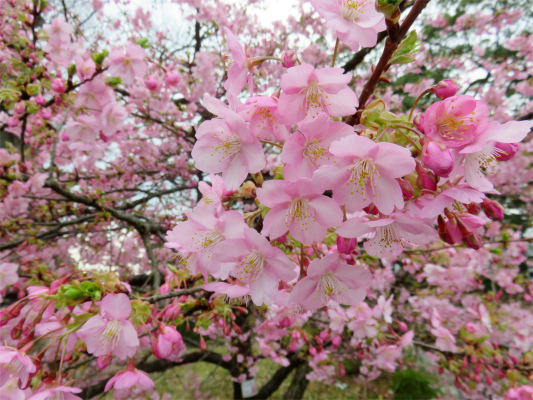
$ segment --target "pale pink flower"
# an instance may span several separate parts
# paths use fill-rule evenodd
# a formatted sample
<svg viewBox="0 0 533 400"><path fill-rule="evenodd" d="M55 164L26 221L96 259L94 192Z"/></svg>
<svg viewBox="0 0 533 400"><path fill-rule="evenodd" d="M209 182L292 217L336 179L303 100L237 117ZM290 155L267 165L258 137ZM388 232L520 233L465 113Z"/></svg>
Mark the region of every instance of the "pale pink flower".
<svg viewBox="0 0 533 400"><path fill-rule="evenodd" d="M65 130L65 134L64 138L68 138L71 142L81 142L88 145L93 145L97 139L99 135L98 130L99 125L97 120L95 117L87 115L81 115L76 120L72 120L67 123Z"/></svg>
<svg viewBox="0 0 533 400"><path fill-rule="evenodd" d="M216 293L225 295L225 301L229 303L236 304L247 304L250 299L250 289L248 285L243 282L237 281L232 284L224 282L214 282L205 284L201 286L204 290L208 291L212 291Z"/></svg>
<svg viewBox="0 0 533 400"><path fill-rule="evenodd" d="M24 392L30 392L31 394L31 389L20 390L19 385L19 380L14 378L6 380L8 381L3 384L4 385L0 384L0 400L26 400L27 398Z"/></svg>
<svg viewBox="0 0 533 400"><path fill-rule="evenodd" d="M448 351L453 353L457 352L456 344L456 340L450 331L441 325L437 325L435 328L430 330L431 332L437 339L435 345L438 348L443 351Z"/></svg>
<svg viewBox="0 0 533 400"><path fill-rule="evenodd" d="M258 139L267 140L272 136L281 141L287 139L289 132L287 128L282 121L278 111L278 99L267 96L256 96L247 99L245 103L239 106L236 111L244 120L250 122L250 130Z"/></svg>
<svg viewBox="0 0 533 400"><path fill-rule="evenodd" d="M262 234L270 237L271 240L278 238L288 232L297 240L305 244L311 244L315 241L319 242L324 239L328 228L336 226L342 222L342 212L339 206L330 198L323 195L324 189L308 178L301 178L294 182L290 182L278 180L272 180L264 183L261 189L257 189L257 197L262 204L270 208L264 220Z"/></svg>
<svg viewBox="0 0 533 400"><path fill-rule="evenodd" d="M79 78L83 82L90 78L94 75L96 69L96 65L94 61L90 57L85 60L80 56L75 58L76 72Z"/></svg>
<svg viewBox="0 0 533 400"><path fill-rule="evenodd" d="M373 310L364 302L362 302L356 306L348 308L346 312L347 317L354 319L348 323L348 328L353 331L353 336L360 339L369 338L374 338L377 334L377 327L376 329L377 321L373 317Z"/></svg>
<svg viewBox="0 0 533 400"><path fill-rule="evenodd" d="M473 203L481 203L486 196L478 190L465 185L458 185L444 190L433 199L424 205L420 212L416 214L421 218L434 218L443 212L445 208L453 206L453 212L462 212L466 211L465 205Z"/></svg>
<svg viewBox="0 0 533 400"><path fill-rule="evenodd" d="M392 305L392 301L395 297L392 295L386 300L382 294L378 299L378 304L373 308L374 317L379 318L383 317L386 323L391 324L392 322L392 314L393 310Z"/></svg>
<svg viewBox="0 0 533 400"><path fill-rule="evenodd" d="M278 105L278 110L286 125L291 126L305 119L311 119L324 112L331 117L340 117L354 114L358 105L357 95L348 86L352 78L352 74L344 74L343 68L325 68L316 70L311 64L303 64L288 69L281 79L280 85L282 90Z"/></svg>
<svg viewBox="0 0 533 400"><path fill-rule="evenodd" d="M496 121L491 121L485 131L480 135L476 137L472 143L462 149L460 153L465 155L464 175L467 182L471 187L484 191L492 190L493 184L484 175L492 173L499 160L498 155L503 152L497 145L497 143L506 143L510 144L519 142L523 140L531 130L533 123L532 121L511 121L504 124L503 125Z"/></svg>
<svg viewBox="0 0 533 400"><path fill-rule="evenodd" d="M140 394L154 387L154 383L145 372L133 368L129 368L126 370L118 371L107 383L104 390L106 392L113 388L115 398L134 398Z"/></svg>
<svg viewBox="0 0 533 400"><path fill-rule="evenodd" d="M224 85L224 87L228 93L238 95L244 87L247 82L249 87L250 94L252 97L254 92L253 81L253 74L258 72L256 68L257 64L254 59L250 57L250 50L248 46L243 46L228 28L224 27L223 29L225 33L228 46L232 55L232 60L228 60L230 65L229 69L227 72L228 77Z"/></svg>
<svg viewBox="0 0 533 400"><path fill-rule="evenodd" d="M63 386L58 386L58 387L46 389L38 392L29 398L29 400L55 400L59 399L64 400L83 400L78 396L74 395L73 393L79 393L83 391L78 388L69 387Z"/></svg>
<svg viewBox="0 0 533 400"><path fill-rule="evenodd" d="M393 213L395 207L401 210L404 206L404 202L401 188L396 179L409 174L414 171L416 164L408 149L391 143L383 142L376 143L365 137L354 134L343 138L330 146L330 152L340 160L334 165L321 167L315 174L314 178L326 188L331 188L333 192L333 197L339 205L345 205L348 211L358 211L373 203L383 215Z"/></svg>
<svg viewBox="0 0 533 400"><path fill-rule="evenodd" d="M0 291L9 285L12 285L18 282L19 277L18 276L18 265L13 263L0 263Z"/></svg>
<svg viewBox="0 0 533 400"><path fill-rule="evenodd" d="M102 130L101 128L102 133L107 136L111 136L117 132L123 124L125 120L129 114L126 110L120 103L114 102L110 102L103 108L101 116Z"/></svg>
<svg viewBox="0 0 533 400"><path fill-rule="evenodd" d="M109 88L101 79L97 79L84 83L79 89L77 93L78 95L74 103L74 108L79 108L84 107L90 109L97 110L101 109L113 99Z"/></svg>
<svg viewBox="0 0 533 400"><path fill-rule="evenodd" d="M505 400L533 400L533 386L528 385L524 385L517 388L510 388L505 397Z"/></svg>
<svg viewBox="0 0 533 400"><path fill-rule="evenodd" d="M206 94L204 98L204 105L211 113L223 117L203 122L196 133L197 141L194 146L192 153L197 168L205 172L214 173L222 172L222 176L227 188L234 190L240 186L249 173L256 173L262 170L266 163L261 144L256 136L251 133L248 125L241 117L218 100Z"/></svg>
<svg viewBox="0 0 533 400"><path fill-rule="evenodd" d="M437 238L435 229L424 221L403 213L393 213L386 217L376 220L371 220L364 217L355 217L348 220L339 227L336 232L343 237L352 238L358 238L364 236L370 238L364 244L365 249L369 255L375 256L380 258L399 255L407 245L415 245L426 244Z"/></svg>
<svg viewBox="0 0 533 400"><path fill-rule="evenodd" d="M433 104L428 108L424 114L424 132L429 138L450 148L454 148L466 145L470 143L485 130L488 124L488 106L482 101L477 100L470 96L464 95L457 95Z"/></svg>
<svg viewBox="0 0 533 400"><path fill-rule="evenodd" d="M0 346L0 387L12 376L13 376L19 379L22 387L27 387L29 376L37 371L36 367L29 356L18 350L2 346Z"/></svg>
<svg viewBox="0 0 533 400"><path fill-rule="evenodd" d="M219 176L214 174L210 174L209 178L211 182L211 185L203 181L198 183L198 189L202 195L202 198L196 207L204 207L213 210L216 216L222 215L225 210L222 204L223 196L228 196L232 194L232 191L227 191L225 187L223 179Z"/></svg>
<svg viewBox="0 0 533 400"><path fill-rule="evenodd" d="M383 14L376 11L375 6L375 0L310 0L313 6L320 15L326 19L326 26L335 32L337 37L353 51L357 51L360 46L365 47L372 47L376 45L377 39L377 33L386 29L386 27Z"/></svg>
<svg viewBox="0 0 533 400"><path fill-rule="evenodd" d="M281 155L282 161L286 164L283 171L285 179L293 181L301 177L312 178L313 174L320 166L333 164L336 158L329 151L330 145L344 137L354 133L353 127L341 122L332 122L325 113L321 113L313 120L301 124L300 129L289 136L284 145Z"/></svg>
<svg viewBox="0 0 533 400"><path fill-rule="evenodd" d="M174 354L176 355L185 349L185 346L181 335L174 327L161 324L159 327L157 338L153 347L153 352L157 359L165 359L169 357Z"/></svg>
<svg viewBox="0 0 533 400"><path fill-rule="evenodd" d="M65 20L64 16L60 15L53 20L51 24L43 24L43 30L50 36L48 37L53 37L62 42L70 42L70 35L73 30L72 26Z"/></svg>
<svg viewBox="0 0 533 400"><path fill-rule="evenodd" d="M226 211L218 218L211 214L201 207L197 207L187 213L188 220L179 224L172 230L167 232L167 240L166 247L188 252L192 254L182 261L185 267L189 269L192 274L201 272L207 277L207 270L214 276L226 279L228 275L228 271L221 268L220 263L215 262L212 256L216 245L221 242L227 239L242 238L244 229L247 227L241 214L236 211Z"/></svg>
<svg viewBox="0 0 533 400"><path fill-rule="evenodd" d="M87 321L77 333L81 340L85 342L87 346L87 352L97 357L111 353L123 360L134 356L139 345L139 341L137 333L131 322L127 320L130 315L132 310L131 303L127 295L122 293L116 294L110 293L104 297L100 303L100 315L95 315Z"/></svg>
<svg viewBox="0 0 533 400"><path fill-rule="evenodd" d="M337 254L328 254L324 258L312 260L307 269L307 276L299 281L293 289L291 293L291 301L295 302L305 309L318 309L327 305L331 299L332 300L345 305L355 305L362 302L366 295L366 288L370 283L371 275L369 271L361 267L349 265L341 260Z"/></svg>
<svg viewBox="0 0 533 400"><path fill-rule="evenodd" d="M113 50L109 55L107 59L111 62L107 73L111 76L119 76L124 84L132 84L136 76L137 77L142 78L148 69L148 67L144 60L145 54L145 50L139 45L129 44L124 54L121 50Z"/></svg>
<svg viewBox="0 0 533 400"><path fill-rule="evenodd" d="M375 351L376 357L372 364L379 368L390 372L394 372L397 367L397 360L401 357L402 353L402 349L396 345L384 345L386 346L381 346Z"/></svg>
<svg viewBox="0 0 533 400"><path fill-rule="evenodd" d="M221 243L215 248L214 259L228 265L230 269L230 274L242 281L248 283L252 300L257 306L264 304L268 305L272 304L278 291L279 281L291 281L297 277L294 267L295 265L281 250L273 246L261 235L253 229L247 228L244 232L244 239L231 239Z"/></svg>

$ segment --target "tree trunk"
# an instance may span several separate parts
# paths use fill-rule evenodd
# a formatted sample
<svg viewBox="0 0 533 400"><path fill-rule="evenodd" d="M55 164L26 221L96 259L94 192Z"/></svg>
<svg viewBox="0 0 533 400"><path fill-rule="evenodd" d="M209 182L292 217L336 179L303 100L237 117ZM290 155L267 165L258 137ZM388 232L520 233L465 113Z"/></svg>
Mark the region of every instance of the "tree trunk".
<svg viewBox="0 0 533 400"><path fill-rule="evenodd" d="M306 376L310 369L308 365L305 363L299 366L296 370L294 376L290 385L283 397L284 400L301 400L303 397L306 389L308 385L309 381Z"/></svg>

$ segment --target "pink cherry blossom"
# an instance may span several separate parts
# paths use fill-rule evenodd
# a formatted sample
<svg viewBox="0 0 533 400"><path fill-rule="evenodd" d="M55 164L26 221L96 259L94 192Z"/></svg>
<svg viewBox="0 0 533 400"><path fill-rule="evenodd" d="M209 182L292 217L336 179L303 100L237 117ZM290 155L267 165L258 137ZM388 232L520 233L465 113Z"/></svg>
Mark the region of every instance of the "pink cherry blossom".
<svg viewBox="0 0 533 400"><path fill-rule="evenodd" d="M298 304L305 309L318 309L327 305L331 299L341 304L350 305L356 305L363 301L366 295L366 288L370 283L371 274L365 269L361 267L349 265L342 261L337 254L328 254L324 258L311 261L307 270L307 276L299 281L293 289L291 293L291 300Z"/></svg>
<svg viewBox="0 0 533 400"><path fill-rule="evenodd" d="M245 283L240 281L236 281L231 284L224 282L214 282L205 284L200 286L207 291L213 291L213 292L225 295L226 301L230 303L237 304L248 304L250 298L250 290L249 286Z"/></svg>
<svg viewBox="0 0 533 400"><path fill-rule="evenodd" d="M292 181L296 180L300 177L312 178L313 174L320 166L333 164L335 157L329 152L329 148L332 143L339 140L344 137L354 133L353 128L345 123L339 122L331 122L329 117L325 113L321 113L314 120L302 123L299 130L290 135L284 144L281 156L285 166L283 171L285 179Z"/></svg>
<svg viewBox="0 0 533 400"><path fill-rule="evenodd" d="M213 113L223 117L223 119L216 118L205 122L201 125L196 133L197 141L194 146L192 153L197 168L205 172L212 173L222 172L222 176L227 188L235 190L240 186L249 173L256 173L263 169L266 163L262 148L258 138L250 132L250 128L241 117L218 100L206 95L204 99L204 106Z"/></svg>
<svg viewBox="0 0 533 400"><path fill-rule="evenodd" d="M18 269L18 265L13 263L0 263L0 290L4 289L6 286L11 285L17 283L19 278L17 273Z"/></svg>
<svg viewBox="0 0 533 400"><path fill-rule="evenodd" d="M397 367L397 360L401 357L402 353L402 349L396 345L387 345L381 346L376 350L376 357L373 363L376 367L390 372L394 372Z"/></svg>
<svg viewBox="0 0 533 400"><path fill-rule="evenodd" d="M421 158L424 165L434 171L437 176L448 177L454 167L454 159L451 151L444 146L430 140L426 140L423 144Z"/></svg>
<svg viewBox="0 0 533 400"><path fill-rule="evenodd" d="M10 378L2 385L0 385L0 400L26 400L27 398L24 392L31 392L31 389L25 389L24 391L19 388L19 380L14 378Z"/></svg>
<svg viewBox="0 0 533 400"><path fill-rule="evenodd" d="M76 73L81 81L84 81L90 78L94 75L96 69L96 65L94 61L90 57L85 60L79 55L75 60L76 69Z"/></svg>
<svg viewBox="0 0 533 400"><path fill-rule="evenodd" d="M358 99L354 92L348 86L352 78L352 74L344 74L343 68L325 68L316 70L311 64L303 64L288 69L281 79L280 87L283 91L280 96L278 107L279 112L284 120L285 124L290 126L306 119L311 119L323 112L332 117L340 117L354 114L358 105Z"/></svg>
<svg viewBox="0 0 533 400"><path fill-rule="evenodd" d="M236 111L244 120L250 122L250 131L258 138L264 140L269 140L271 136L280 141L287 139L289 133L282 121L278 111L278 99L266 96L257 96L247 99L245 103L238 107Z"/></svg>
<svg viewBox="0 0 533 400"><path fill-rule="evenodd" d="M77 388L62 386L52 388L46 389L38 392L29 398L29 400L54 400L58 399L65 400L83 400L78 396L74 395L73 393L79 393L83 390Z"/></svg>
<svg viewBox="0 0 533 400"><path fill-rule="evenodd" d="M465 155L464 175L466 180L470 186L484 191L492 189L493 184L484 176L493 172L498 160L498 154L503 151L496 147L496 143L516 143L522 141L531 130L533 123L532 121L514 121L508 122L502 125L496 121L491 121L485 131L480 135L476 137L472 143L462 149L460 153Z"/></svg>
<svg viewBox="0 0 533 400"><path fill-rule="evenodd" d="M383 14L377 12L375 8L375 0L311 0L312 5L321 16L326 19L326 26L335 32L337 37L353 51L357 51L360 46L365 47L372 47L376 45L377 39L377 33L386 29L386 27Z"/></svg>
<svg viewBox="0 0 533 400"><path fill-rule="evenodd" d="M132 308L128 296L122 293L116 294L110 293L104 297L100 303L100 314L92 317L87 321L77 333L80 338L86 343L88 353L92 354L97 357L111 353L123 360L134 356L139 345L139 340L137 334L131 322L126 319L131 315Z"/></svg>
<svg viewBox="0 0 533 400"><path fill-rule="evenodd" d="M246 225L241 214L236 211L226 211L218 218L206 211L205 208L199 207L187 213L188 220L178 225L171 231L167 231L167 240L166 247L188 252L192 254L188 258L183 261L185 266L193 273L202 272L205 276L208 271L216 277L222 277L224 280L228 275L228 271L221 269L219 263L214 262L212 256L217 244L227 239L242 238L244 229Z"/></svg>
<svg viewBox="0 0 533 400"><path fill-rule="evenodd" d="M174 327L161 324L159 328L157 338L153 347L153 351L156 358L161 359L165 359L169 357L174 354L178 354L186 349L181 335Z"/></svg>
<svg viewBox="0 0 533 400"><path fill-rule="evenodd" d="M426 111L424 115L424 132L429 138L450 148L454 148L466 145L470 143L478 136L485 131L488 124L488 106L482 101L477 100L470 96L464 95L457 95L433 104Z"/></svg>
<svg viewBox="0 0 533 400"><path fill-rule="evenodd" d="M264 220L262 234L270 237L271 241L288 232L297 240L305 244L311 244L315 241L319 242L325 237L328 228L339 225L342 220L342 212L337 204L330 198L322 195L324 190L314 181L307 178L301 178L294 182L275 180L265 182L261 189L257 189L257 197L262 204L270 208Z"/></svg>
<svg viewBox="0 0 533 400"><path fill-rule="evenodd" d="M111 76L119 76L124 84L129 84L133 83L135 77L142 78L148 69L148 67L144 61L145 51L141 46L135 44L131 44L127 46L125 54L120 50L113 50L108 57L110 64L108 72Z"/></svg>
<svg viewBox="0 0 533 400"><path fill-rule="evenodd" d="M456 81L452 79L447 79L437 83L431 90L439 99L443 100L450 97L454 96L458 92L459 88Z"/></svg>
<svg viewBox="0 0 533 400"><path fill-rule="evenodd" d="M374 338L377 334L377 327L376 329L377 321L373 317L373 310L364 302L362 302L356 306L348 308L346 312L347 317L353 319L348 323L348 327L353 333L354 337L361 339L368 338Z"/></svg>
<svg viewBox="0 0 533 400"><path fill-rule="evenodd" d="M409 174L414 171L416 165L408 149L391 143L382 142L376 143L365 137L354 134L343 138L332 144L329 151L340 160L334 165L321 167L315 174L315 179L325 187L333 189L333 198L341 205L345 205L348 211L358 211L372 203L384 214L391 214L395 207L401 210L404 206L404 202L401 188L396 179Z"/></svg>
<svg viewBox="0 0 533 400"><path fill-rule="evenodd" d="M290 281L296 278L295 265L281 250L273 246L261 235L252 229L248 228L244 230L244 238L227 240L217 245L214 255L215 259L230 266L230 274L242 281L248 283L252 300L257 306L264 304L268 305L272 304L278 291L279 280Z"/></svg>
<svg viewBox="0 0 533 400"><path fill-rule="evenodd" d="M210 174L209 178L211 182L211 185L203 181L199 182L198 188L202 195L202 199L197 206L200 207L205 207L214 210L215 215L219 216L223 214L224 210L222 203L224 196L230 196L232 193L232 191L227 191L224 185L223 179L219 176L214 174Z"/></svg>
<svg viewBox="0 0 533 400"><path fill-rule="evenodd" d="M417 214L421 218L435 218L444 211L444 209L451 206L455 212L462 212L466 210L466 207L460 205L464 205L472 203L481 203L486 196L478 190L472 188L467 185L458 185L456 186L445 189L432 200L425 204L421 211Z"/></svg>
<svg viewBox="0 0 533 400"><path fill-rule="evenodd" d="M406 245L415 245L426 244L433 240L437 237L435 229L424 221L404 213L393 213L387 217L375 220L370 220L363 217L356 217L349 219L340 226L337 230L337 234L349 238L357 238L365 235L370 238L364 243L364 247L368 254L373 256L382 257L397 256L402 252Z"/></svg>
<svg viewBox="0 0 533 400"><path fill-rule="evenodd" d="M144 392L154 387L154 383L146 373L135 368L131 369L129 368L126 370L119 371L106 383L105 392L109 391L112 387L114 390L114 394L115 398L123 399L134 396L135 397Z"/></svg>
<svg viewBox="0 0 533 400"><path fill-rule="evenodd" d="M29 376L36 371L36 367L29 356L18 350L2 346L0 346L0 387L12 376L17 377L20 381L22 387L27 387Z"/></svg>
<svg viewBox="0 0 533 400"><path fill-rule="evenodd" d="M251 97L254 91L253 80L253 73L257 73L255 60L250 57L250 50L247 46L243 46L228 28L224 27L223 29L225 33L228 46L232 55L232 60L230 60L230 66L227 72L228 77L224 85L224 87L228 93L238 95L244 87L247 82L248 84Z"/></svg>

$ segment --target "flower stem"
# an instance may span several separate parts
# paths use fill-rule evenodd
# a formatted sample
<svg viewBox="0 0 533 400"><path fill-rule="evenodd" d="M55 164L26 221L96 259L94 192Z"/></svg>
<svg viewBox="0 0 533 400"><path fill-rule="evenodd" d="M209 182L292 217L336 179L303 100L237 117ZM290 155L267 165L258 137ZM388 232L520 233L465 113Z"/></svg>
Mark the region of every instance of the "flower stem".
<svg viewBox="0 0 533 400"><path fill-rule="evenodd" d="M339 38L337 38L336 41L333 57L332 61L332 65L330 66L334 67L335 65L338 50L339 42Z"/></svg>
<svg viewBox="0 0 533 400"><path fill-rule="evenodd" d="M273 146L275 146L279 148L283 149L283 146L279 144L269 141L265 140L260 140L260 142L265 144L269 144Z"/></svg>
<svg viewBox="0 0 533 400"><path fill-rule="evenodd" d="M431 89L427 89L421 93L416 100L411 109L409 116L409 121L412 121L412 116L414 112L415 108L424 95L431 92Z"/></svg>

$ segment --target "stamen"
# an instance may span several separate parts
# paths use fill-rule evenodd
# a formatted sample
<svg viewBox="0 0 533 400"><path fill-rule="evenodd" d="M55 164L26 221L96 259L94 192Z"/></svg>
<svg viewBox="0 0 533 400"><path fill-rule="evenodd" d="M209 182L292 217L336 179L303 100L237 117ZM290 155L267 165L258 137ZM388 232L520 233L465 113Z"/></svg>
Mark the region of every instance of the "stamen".
<svg viewBox="0 0 533 400"><path fill-rule="evenodd" d="M344 292L348 291L348 287L335 276L331 271L322 275L319 279L317 286L316 294L321 300L322 305L325 306L328 302L330 300L343 293Z"/></svg>
<svg viewBox="0 0 533 400"><path fill-rule="evenodd" d="M262 274L265 262L263 254L256 250L253 250L250 254L237 265L236 277L244 281L248 281L251 277L251 282L253 282Z"/></svg>
<svg viewBox="0 0 533 400"><path fill-rule="evenodd" d="M299 198L299 199L294 200L288 210L286 217L286 225L288 229L293 222L296 224L301 226L301 231L307 230L309 222L316 222L314 210L308 205L308 200Z"/></svg>
<svg viewBox="0 0 533 400"><path fill-rule="evenodd" d="M100 342L103 347L111 346L111 348L115 348L119 340L121 329L120 321L114 320L109 322L100 337Z"/></svg>

